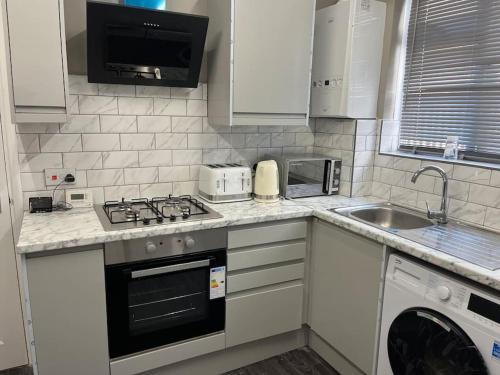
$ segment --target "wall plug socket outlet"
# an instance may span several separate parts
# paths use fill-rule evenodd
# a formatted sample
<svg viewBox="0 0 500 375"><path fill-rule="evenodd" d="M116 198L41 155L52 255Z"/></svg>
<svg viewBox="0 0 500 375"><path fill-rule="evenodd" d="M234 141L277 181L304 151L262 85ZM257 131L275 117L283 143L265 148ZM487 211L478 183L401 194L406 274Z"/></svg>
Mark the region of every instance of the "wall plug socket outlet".
<svg viewBox="0 0 500 375"><path fill-rule="evenodd" d="M73 168L62 168L58 169L45 169L45 186L54 186L59 184L64 185L74 185L76 182L76 170ZM75 181L71 183L67 183L65 182L61 183L64 179L67 174L71 174L75 177Z"/></svg>

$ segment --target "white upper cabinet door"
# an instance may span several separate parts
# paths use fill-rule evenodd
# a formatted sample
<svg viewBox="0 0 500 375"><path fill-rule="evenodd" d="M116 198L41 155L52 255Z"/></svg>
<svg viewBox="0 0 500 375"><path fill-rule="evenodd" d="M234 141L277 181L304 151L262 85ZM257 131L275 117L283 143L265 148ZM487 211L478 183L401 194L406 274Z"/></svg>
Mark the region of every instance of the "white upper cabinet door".
<svg viewBox="0 0 500 375"><path fill-rule="evenodd" d="M66 107L62 45L60 10L59 0L8 0L7 4L12 76L14 100L16 107Z"/></svg>
<svg viewBox="0 0 500 375"><path fill-rule="evenodd" d="M234 103L233 112L238 113L297 114L308 114L312 41L315 0L235 0L234 33Z"/></svg>

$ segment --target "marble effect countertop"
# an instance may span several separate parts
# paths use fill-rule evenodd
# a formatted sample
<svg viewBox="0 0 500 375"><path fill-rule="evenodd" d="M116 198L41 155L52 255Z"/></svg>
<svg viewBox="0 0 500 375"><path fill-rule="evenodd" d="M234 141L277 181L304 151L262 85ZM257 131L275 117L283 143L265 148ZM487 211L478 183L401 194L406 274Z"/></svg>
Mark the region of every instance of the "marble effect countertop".
<svg viewBox="0 0 500 375"><path fill-rule="evenodd" d="M90 209L74 209L70 211L44 214L25 214L17 249L18 254L24 254L105 243L109 242L207 229L258 223L297 218L315 217L376 241L482 284L500 290L500 270L492 271L420 244L330 211L328 209L382 202L380 199L368 197L358 198L350 198L338 196L297 199L293 201L282 200L277 203L263 204L252 201L234 203L210 204L212 208L221 214L223 218L133 229L116 231L104 231L94 210Z"/></svg>

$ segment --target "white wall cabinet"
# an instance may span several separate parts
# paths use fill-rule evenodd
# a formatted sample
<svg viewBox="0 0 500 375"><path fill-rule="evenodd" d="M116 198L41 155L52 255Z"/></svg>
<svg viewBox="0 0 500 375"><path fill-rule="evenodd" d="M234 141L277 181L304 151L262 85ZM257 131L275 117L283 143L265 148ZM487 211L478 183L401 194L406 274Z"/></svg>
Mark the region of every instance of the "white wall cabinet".
<svg viewBox="0 0 500 375"><path fill-rule="evenodd" d="M30 122L66 122L68 109L68 80L66 55L63 0L7 0L4 13L7 19L7 28L4 32L8 42L9 49L7 54L9 61L11 81L9 85L13 109L13 122L17 123Z"/></svg>
<svg viewBox="0 0 500 375"><path fill-rule="evenodd" d="M309 97L315 0L210 0L208 4L210 21L208 35L208 116L211 125L307 125L309 114Z"/></svg>
<svg viewBox="0 0 500 375"><path fill-rule="evenodd" d="M371 374L374 368L374 362L377 344L378 320L380 309L379 301L382 291L382 282L384 262L384 249L382 245L329 224L315 220L313 224L312 235L310 282L309 323L312 330L330 345L361 372L353 371L348 373L358 373Z"/></svg>
<svg viewBox="0 0 500 375"><path fill-rule="evenodd" d="M228 234L228 265L226 315L226 346L229 347L300 329L303 322L304 283L307 223L303 221L292 221L230 230Z"/></svg>

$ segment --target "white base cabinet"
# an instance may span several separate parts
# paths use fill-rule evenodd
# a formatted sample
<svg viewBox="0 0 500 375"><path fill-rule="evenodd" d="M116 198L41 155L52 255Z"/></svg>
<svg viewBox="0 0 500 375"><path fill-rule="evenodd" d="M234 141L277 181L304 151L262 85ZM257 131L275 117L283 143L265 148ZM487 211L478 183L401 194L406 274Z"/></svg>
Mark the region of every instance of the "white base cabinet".
<svg viewBox="0 0 500 375"><path fill-rule="evenodd" d="M229 230L228 239L228 265L226 311L226 348L300 329L303 322L304 280L306 248L307 223L303 220L262 225Z"/></svg>
<svg viewBox="0 0 500 375"><path fill-rule="evenodd" d="M104 255L102 249L35 257L26 259L26 267L33 327L35 363L39 375L109 375L109 365L104 268Z"/></svg>
<svg viewBox="0 0 500 375"><path fill-rule="evenodd" d="M383 285L384 249L382 245L327 223L314 221L312 231L310 282L309 323L311 329L351 363L367 375L373 373L377 342L380 307L380 301Z"/></svg>

